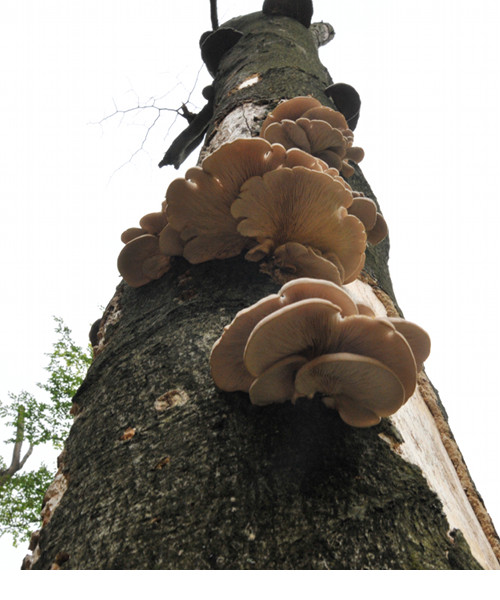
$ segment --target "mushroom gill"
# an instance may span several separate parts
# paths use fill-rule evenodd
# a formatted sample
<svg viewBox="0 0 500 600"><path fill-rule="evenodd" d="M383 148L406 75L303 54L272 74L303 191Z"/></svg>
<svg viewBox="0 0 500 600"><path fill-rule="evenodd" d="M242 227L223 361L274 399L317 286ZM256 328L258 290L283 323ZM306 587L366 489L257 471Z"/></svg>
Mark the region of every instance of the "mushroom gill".
<svg viewBox="0 0 500 600"><path fill-rule="evenodd" d="M341 417L348 424L359 427L366 427L378 423L381 417L393 414L409 399L415 390L417 373L430 350L429 336L419 327L402 319L377 318L370 314L360 314L360 310L366 313L343 288L327 281L304 278L289 282L276 294L271 295L239 313L213 347L211 357L212 374L218 387L226 391L242 390L249 393L252 403L262 405L305 397L320 396L326 406L338 410Z"/></svg>
<svg viewBox="0 0 500 600"><path fill-rule="evenodd" d="M245 255L250 260L259 260L284 244L294 242L311 248L328 258L328 253L334 253L344 273L344 281L349 282L356 278L364 265L364 254L366 246L366 235L364 226L356 216L348 214L348 209L353 201L352 193L345 185L328 174L299 167L290 168L284 167L249 179L242 187L238 197L231 206L231 213L235 219L240 219L237 229L242 236L256 239L258 244Z"/></svg>
<svg viewBox="0 0 500 600"><path fill-rule="evenodd" d="M222 335L215 343L211 351L210 360L212 376L217 386L224 391L234 391L238 390L247 392L254 379L243 363L243 354L248 338L255 327L262 319L287 305L312 297L321 298L335 305L345 315L358 314L356 305L348 293L339 286L327 281L308 278L293 279L283 286L277 294L271 294L249 307L239 311L231 323L225 327Z"/></svg>
<svg viewBox="0 0 500 600"><path fill-rule="evenodd" d="M273 145L261 138L240 139L223 145L203 161L202 166L189 169L184 178L175 179L167 189L165 208L169 225L161 240L162 247L168 248L175 230L183 243L182 255L190 262L195 264L216 258L221 259L236 256L248 245L249 240L237 230L237 223L231 214L230 207L240 192L241 187L250 178L285 167L302 166L306 168L322 171L326 168L326 164L296 148L288 152L280 145Z"/></svg>
<svg viewBox="0 0 500 600"><path fill-rule="evenodd" d="M321 159L330 166L338 169L344 177L349 177L354 173L354 169L349 162L360 163L364 156L364 152L361 148L353 146L353 133L350 129L345 118L342 113L322 105L318 100L310 97L297 97L280 103L266 118L261 127L260 136L273 143L279 143L288 149L294 147L300 148Z"/></svg>

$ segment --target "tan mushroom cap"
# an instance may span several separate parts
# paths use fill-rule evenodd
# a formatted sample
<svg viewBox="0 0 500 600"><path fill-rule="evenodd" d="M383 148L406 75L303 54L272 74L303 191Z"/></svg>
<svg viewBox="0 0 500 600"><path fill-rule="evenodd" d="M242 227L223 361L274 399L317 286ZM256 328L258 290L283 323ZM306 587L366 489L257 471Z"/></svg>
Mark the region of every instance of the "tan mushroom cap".
<svg viewBox="0 0 500 600"><path fill-rule="evenodd" d="M244 353L244 363L248 371L256 377L275 363L291 355L300 354L309 359L319 355L328 353L331 347L335 345L339 332L340 308L326 300L313 298L296 302L284 307L262 319L255 327L249 336Z"/></svg>
<svg viewBox="0 0 500 600"><path fill-rule="evenodd" d="M329 175L300 167L280 169L266 173L261 177L253 177L243 185L239 197L231 206L231 213L235 219L242 219L237 228L242 236L257 238L258 243L266 247L252 249L252 253L262 250L267 252L288 242L297 242L319 250L324 256L329 252L335 253L344 268L347 278L358 268L366 247L366 234L362 223L357 218L347 213L347 208L352 204L352 193Z"/></svg>
<svg viewBox="0 0 500 600"><path fill-rule="evenodd" d="M312 120L325 121L333 128L348 132L348 136L352 138L353 134L349 128L346 119L342 113L324 105L323 105L309 109L303 113L302 118Z"/></svg>
<svg viewBox="0 0 500 600"><path fill-rule="evenodd" d="M143 216L140 221L140 227L147 233L155 235L159 234L167 224L167 216L165 212L152 212L154 213L149 213Z"/></svg>
<svg viewBox="0 0 500 600"><path fill-rule="evenodd" d="M301 116L309 109L322 106L318 100L309 96L299 96L292 99L280 103L272 112L268 114L261 127L261 137L271 123L279 122L284 119L295 120Z"/></svg>
<svg viewBox="0 0 500 600"><path fill-rule="evenodd" d="M367 232L374 228L377 218L377 208L375 202L369 198L362 196L354 196L353 202L349 208L349 214L355 215L363 224Z"/></svg>
<svg viewBox="0 0 500 600"><path fill-rule="evenodd" d="M298 147L320 158L330 166L339 169L345 177L349 177L356 171L349 162L359 163L364 157L364 152L361 148L353 146L353 132L349 129L346 119L342 113L306 97L299 97L284 102L268 115L261 128L260 136L273 143L282 144L285 148ZM299 115L301 109L305 110Z"/></svg>
<svg viewBox="0 0 500 600"><path fill-rule="evenodd" d="M136 238L146 234L147 233L144 229L136 227L132 227L124 231L121 235L121 241L125 244Z"/></svg>
<svg viewBox="0 0 500 600"><path fill-rule="evenodd" d="M339 269L337 265L318 254L312 249L296 242L290 242L276 248L273 254L275 265L283 271L291 274L295 277L303 277L307 276L330 281L341 286L343 282L343 269Z"/></svg>
<svg viewBox="0 0 500 600"><path fill-rule="evenodd" d="M310 169L324 171L325 163L296 149L288 152L281 145L273 145L261 138L237 139L222 146L204 160L201 167L195 167L187 171L185 177L174 180L167 189L165 208L169 226L162 236L162 250L171 252L173 246L179 252L178 241L172 238L172 230L177 231L183 244L182 254L190 263L198 263L217 258L223 259L238 255L248 243L247 239L237 231L237 223L229 210L231 205L237 197L243 184L250 178L272 171L286 165L294 166L303 165Z"/></svg>
<svg viewBox="0 0 500 600"><path fill-rule="evenodd" d="M163 229L159 235L159 248L161 253L170 256L182 256L184 251L184 246L185 244L181 238L179 232L174 229L171 225L167 224Z"/></svg>
<svg viewBox="0 0 500 600"><path fill-rule="evenodd" d="M336 353L323 355L307 363L298 370L295 380L295 395L311 398L317 393L323 395L325 404L329 407L337 409L342 419L350 425L357 427L369 427L377 424L382 416L389 416L397 411L405 401L405 391L399 378L383 363L368 357L350 353Z"/></svg>
<svg viewBox="0 0 500 600"><path fill-rule="evenodd" d="M395 328L407 341L414 355L417 367L417 372L423 368L423 364L430 354L431 346L431 341L427 332L422 328L414 323L398 317L392 317L388 319Z"/></svg>
<svg viewBox="0 0 500 600"><path fill-rule="evenodd" d="M303 130L306 135L310 145L312 154L319 155L323 150L333 149L340 157L344 156L346 152L347 142L341 130L332 127L328 122L321 120L311 120L308 118L301 117L295 123Z"/></svg>
<svg viewBox="0 0 500 600"><path fill-rule="evenodd" d="M292 354L303 355L310 359L325 354L344 352L368 357L380 361L392 371L401 382L405 391L405 401L413 394L416 386L416 365L413 353L407 341L388 320L359 315L341 317L340 308L325 300L314 298L293 303L270 314L256 325L249 337L244 353L244 363L249 372L256 377L273 364Z"/></svg>
<svg viewBox="0 0 500 600"><path fill-rule="evenodd" d="M343 316L350 316L358 314L357 305L348 293L341 287L330 281L304 277L302 278L293 280L283 285L279 293L285 300L288 305L299 301L313 298L327 300L339 308Z"/></svg>
<svg viewBox="0 0 500 600"><path fill-rule="evenodd" d="M249 393L251 402L256 405L262 406L273 403L282 403L293 399L295 395L295 388L294 386L295 374L307 361L305 357L297 355L292 355L274 364L255 379L249 389Z"/></svg>
<svg viewBox="0 0 500 600"><path fill-rule="evenodd" d="M334 177L339 175L339 172L334 173L329 171L329 167L327 163L318 158L313 156L307 152L298 148L291 148L286 151L285 161L282 166L292 168L296 166L301 166L316 171L322 171L327 172Z"/></svg>
<svg viewBox="0 0 500 600"><path fill-rule="evenodd" d="M388 234L388 227L386 222L384 218L381 214L377 212L377 218L374 227L367 232L367 239L372 245L376 245L385 238Z"/></svg>
<svg viewBox="0 0 500 600"><path fill-rule="evenodd" d="M273 294L262 299L253 305L238 312L232 322L224 328L222 336L217 340L212 348L210 356L210 363L212 376L217 387L225 391L243 391L247 392L254 379L247 370L243 362L243 354L249 335L260 320L283 306L283 299L277 294Z"/></svg>
<svg viewBox="0 0 500 600"><path fill-rule="evenodd" d="M251 332L260 321L283 307L306 298L319 297L327 300L331 303L335 302L344 315L356 314L356 306L351 298L343 289L328 281L323 281L307 278L301 278L292 281L284 285L277 294L272 294L262 299L253 305L238 312L232 322L224 328L222 336L215 342L210 355L210 361L212 376L217 386L225 391L248 390L254 378L245 367L243 360L244 350Z"/></svg>
<svg viewBox="0 0 500 600"><path fill-rule="evenodd" d="M336 341L336 346L330 351L344 352L362 355L372 358L381 362L394 372L403 385L405 392L405 401L413 394L416 386L416 362L411 348L406 340L388 320L359 315L343 318L341 330Z"/></svg>
<svg viewBox="0 0 500 600"><path fill-rule="evenodd" d="M367 239L372 245L376 245L386 237L388 233L388 228L384 218L377 210L376 204L369 198L365 197L359 192L353 192L354 199L352 204L349 208L349 213L358 217L364 224L367 234Z"/></svg>
<svg viewBox="0 0 500 600"><path fill-rule="evenodd" d="M132 287L139 287L148 283L154 279L161 277L170 268L170 258L161 254L159 248L158 237L151 234L146 234L133 239L124 246L118 257L118 270L126 282Z"/></svg>

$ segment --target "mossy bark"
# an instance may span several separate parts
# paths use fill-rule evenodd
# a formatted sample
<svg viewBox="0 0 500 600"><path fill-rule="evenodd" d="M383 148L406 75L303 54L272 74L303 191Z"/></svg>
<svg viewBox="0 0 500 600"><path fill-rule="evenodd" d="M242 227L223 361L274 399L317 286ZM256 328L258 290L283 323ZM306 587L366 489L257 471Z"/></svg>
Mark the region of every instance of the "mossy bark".
<svg viewBox="0 0 500 600"><path fill-rule="evenodd" d="M238 258L193 266L175 259L173 269L159 280L136 290L121 283L106 319L105 344L74 399L78 412L60 465L68 486L40 535L39 556L32 568L113 569L283 569L479 569L460 533L451 534L440 503L417 467L407 464L383 439L398 437L387 419L375 428L360 430L345 425L335 412L314 401L260 408L250 405L247 394L218 392L211 379L208 360L211 346L239 310L280 288L254 264ZM265 18L258 13L229 22L246 36L223 61L215 83L217 102L210 137L226 115L243 102L272 104L281 98L310 93L327 104L323 89L332 81L319 60L308 30L290 18ZM367 270L393 297L387 266L388 242L369 253ZM231 93L247 76L258 73L262 79L257 85ZM370 190L359 170L351 181L356 189Z"/></svg>

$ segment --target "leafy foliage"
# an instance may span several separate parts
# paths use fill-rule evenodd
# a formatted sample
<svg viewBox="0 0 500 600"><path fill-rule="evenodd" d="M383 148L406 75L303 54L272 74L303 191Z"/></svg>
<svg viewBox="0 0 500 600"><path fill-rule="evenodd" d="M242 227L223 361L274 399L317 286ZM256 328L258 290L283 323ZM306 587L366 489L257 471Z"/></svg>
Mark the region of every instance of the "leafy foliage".
<svg viewBox="0 0 500 600"><path fill-rule="evenodd" d="M54 478L54 474L45 465L41 465L38 469L7 477L0 488L0 535L11 534L13 538L15 547L22 542L29 540L31 532L38 528L42 501L46 490Z"/></svg>
<svg viewBox="0 0 500 600"><path fill-rule="evenodd" d="M13 458L9 467L0 457L0 537L8 532L13 536L15 545L29 538L31 531L37 528L44 494L54 475L44 464L32 471L21 471L34 449L43 444L49 444L56 449L61 449L69 431L72 420L70 415L71 399L79 387L92 360L91 346L84 349L75 344L71 336L71 330L66 326L61 318L54 318L56 323L55 331L58 337L51 352L47 354L49 361L46 371L49 375L46 383L37 383L38 387L48 394L48 400L40 400L25 390L15 394L9 393L10 403L6 404L0 403L0 419L12 434L4 443L13 444Z"/></svg>

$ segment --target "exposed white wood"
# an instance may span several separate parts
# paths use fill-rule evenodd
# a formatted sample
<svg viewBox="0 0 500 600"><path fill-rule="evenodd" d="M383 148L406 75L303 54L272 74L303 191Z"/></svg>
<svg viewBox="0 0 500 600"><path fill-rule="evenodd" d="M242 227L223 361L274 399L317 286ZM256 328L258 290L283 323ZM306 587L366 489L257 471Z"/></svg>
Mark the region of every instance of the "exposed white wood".
<svg viewBox="0 0 500 600"><path fill-rule="evenodd" d="M393 443L389 440L392 449L408 462L417 465L422 471L430 487L438 496L441 501L451 529L458 529L462 532L470 547L472 554L484 569L500 569L500 565L465 493L461 482L443 443L436 423L423 398L419 388L408 401L391 419L405 441L401 444ZM370 306L377 316L387 316L387 311L368 284L358 280L345 286L356 301Z"/></svg>

